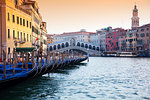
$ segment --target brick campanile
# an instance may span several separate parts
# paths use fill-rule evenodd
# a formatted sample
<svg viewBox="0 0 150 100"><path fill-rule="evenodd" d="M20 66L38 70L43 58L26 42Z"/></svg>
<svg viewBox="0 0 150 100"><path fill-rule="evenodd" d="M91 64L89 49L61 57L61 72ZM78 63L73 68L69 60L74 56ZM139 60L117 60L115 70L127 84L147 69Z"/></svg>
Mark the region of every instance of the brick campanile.
<svg viewBox="0 0 150 100"><path fill-rule="evenodd" d="M136 5L135 4L133 11L133 17L131 18L132 20L132 29L134 29L138 27L139 27L139 23L138 10Z"/></svg>

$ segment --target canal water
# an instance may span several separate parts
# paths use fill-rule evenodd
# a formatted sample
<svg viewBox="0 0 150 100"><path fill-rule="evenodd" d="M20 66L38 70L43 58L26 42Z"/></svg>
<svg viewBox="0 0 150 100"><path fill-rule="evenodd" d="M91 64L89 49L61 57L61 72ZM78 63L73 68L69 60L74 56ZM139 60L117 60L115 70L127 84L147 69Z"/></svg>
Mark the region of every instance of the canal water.
<svg viewBox="0 0 150 100"><path fill-rule="evenodd" d="M49 77L47 74L37 78L26 81L15 86L5 90L2 92L0 92L0 100L123 100L121 99L130 100L150 100L150 58L121 58L95 57L91 57L89 62L85 61L77 65L71 66L67 66L69 67L56 71L58 72L51 73Z"/></svg>

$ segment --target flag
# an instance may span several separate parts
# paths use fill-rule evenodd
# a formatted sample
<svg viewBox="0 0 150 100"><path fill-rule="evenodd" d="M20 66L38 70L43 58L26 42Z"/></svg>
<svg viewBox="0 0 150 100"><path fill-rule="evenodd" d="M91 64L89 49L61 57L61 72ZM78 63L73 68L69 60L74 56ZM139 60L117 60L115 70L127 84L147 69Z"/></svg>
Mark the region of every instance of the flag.
<svg viewBox="0 0 150 100"><path fill-rule="evenodd" d="M34 44L40 39L37 38L34 43Z"/></svg>

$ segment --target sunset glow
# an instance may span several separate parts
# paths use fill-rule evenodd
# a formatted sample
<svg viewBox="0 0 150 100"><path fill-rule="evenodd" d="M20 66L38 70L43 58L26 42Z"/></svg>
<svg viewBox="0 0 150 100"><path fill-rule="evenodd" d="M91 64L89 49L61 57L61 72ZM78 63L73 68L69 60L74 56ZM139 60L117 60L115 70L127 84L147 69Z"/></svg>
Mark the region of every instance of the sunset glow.
<svg viewBox="0 0 150 100"><path fill-rule="evenodd" d="M97 30L108 26L112 26L113 28L117 27L130 28L131 26L132 9L133 10L135 4L135 2L139 11L140 22L140 26L144 24L148 24L150 21L150 15L149 11L150 7L150 0L38 0L39 5L40 7L40 11L43 16L43 18L48 24L48 34L60 34L64 32L77 31L81 29L87 29L87 31L91 31L93 32Z"/></svg>

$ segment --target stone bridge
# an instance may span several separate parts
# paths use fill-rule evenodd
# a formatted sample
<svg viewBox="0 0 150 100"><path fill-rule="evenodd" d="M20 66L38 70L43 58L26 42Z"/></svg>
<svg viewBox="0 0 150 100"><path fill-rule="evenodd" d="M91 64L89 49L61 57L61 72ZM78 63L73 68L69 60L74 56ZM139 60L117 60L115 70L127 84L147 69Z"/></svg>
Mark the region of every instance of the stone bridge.
<svg viewBox="0 0 150 100"><path fill-rule="evenodd" d="M92 54L99 55L100 55L100 46L92 44L88 42L83 42L79 41L75 42L74 40L70 41L61 41L49 44L48 47L48 51L53 52L57 52L55 51L61 52L73 50L76 50L84 52L84 53L94 55Z"/></svg>

